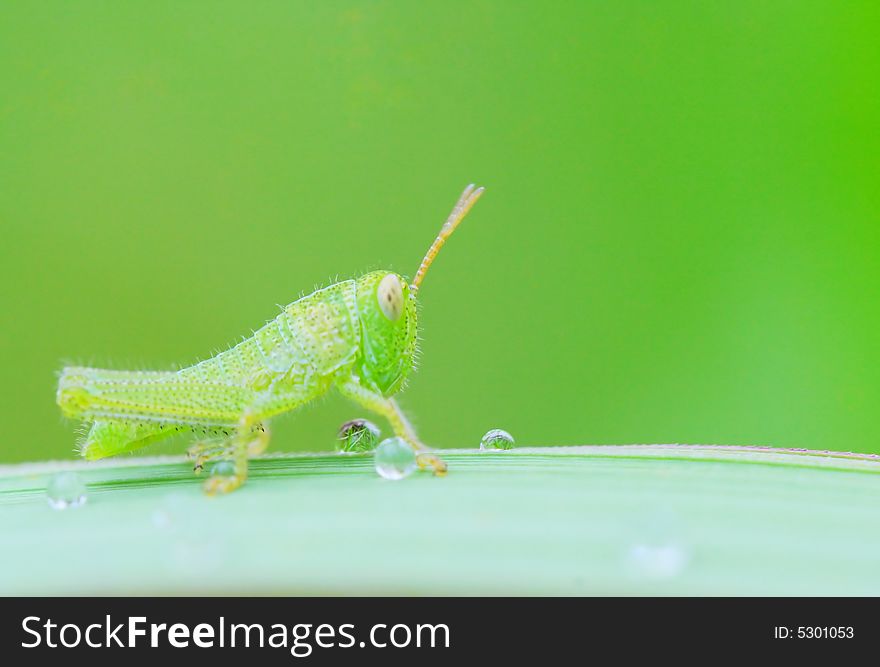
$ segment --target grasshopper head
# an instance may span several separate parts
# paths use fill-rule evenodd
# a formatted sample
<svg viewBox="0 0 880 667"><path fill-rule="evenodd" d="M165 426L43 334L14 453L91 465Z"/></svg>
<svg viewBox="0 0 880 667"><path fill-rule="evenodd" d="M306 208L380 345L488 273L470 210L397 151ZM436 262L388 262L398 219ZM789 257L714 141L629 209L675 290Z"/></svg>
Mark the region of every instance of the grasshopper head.
<svg viewBox="0 0 880 667"><path fill-rule="evenodd" d="M385 271L375 271L362 276L357 282L357 305L361 328L361 348L356 370L363 384L387 396L391 395L398 391L412 368L417 336L417 313L415 296L403 277L396 273Z"/></svg>

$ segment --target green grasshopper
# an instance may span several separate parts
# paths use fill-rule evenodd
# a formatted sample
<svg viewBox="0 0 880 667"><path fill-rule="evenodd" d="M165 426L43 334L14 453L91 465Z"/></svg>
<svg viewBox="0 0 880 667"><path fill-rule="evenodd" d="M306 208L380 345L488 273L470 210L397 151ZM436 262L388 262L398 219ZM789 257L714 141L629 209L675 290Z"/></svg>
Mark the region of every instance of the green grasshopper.
<svg viewBox="0 0 880 667"><path fill-rule="evenodd" d="M437 475L446 473L446 464L423 444L393 397L401 388L412 369L417 343L417 293L427 271L442 247L485 189L467 186L420 264L411 284L392 271L376 271L320 289L284 307L281 313L245 340L218 355L177 371L122 371L82 367L64 367L60 376L56 401L65 415L91 424L79 452L91 460L128 452L175 434L201 434L203 438L188 450L197 473L210 461L232 461L233 474L211 476L203 486L208 494L229 492L239 487L247 478L249 457L263 453L269 442L269 419L304 405L334 388L366 409L386 417L396 435L414 447L420 468L431 467Z"/></svg>

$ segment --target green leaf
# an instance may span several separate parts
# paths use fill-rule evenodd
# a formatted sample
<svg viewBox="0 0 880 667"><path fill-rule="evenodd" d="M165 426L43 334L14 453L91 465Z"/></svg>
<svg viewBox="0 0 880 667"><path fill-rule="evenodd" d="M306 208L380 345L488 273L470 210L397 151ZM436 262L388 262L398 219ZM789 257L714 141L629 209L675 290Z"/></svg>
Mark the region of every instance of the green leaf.
<svg viewBox="0 0 880 667"><path fill-rule="evenodd" d="M655 446L551 447L497 452L443 451L451 473L442 479L423 472L396 483L379 478L365 455L281 455L253 460L250 480L242 489L225 497L207 498L183 458L119 459L97 463L62 462L0 467L0 530L2 549L0 593L7 594L473 594L793 594L878 595L880 551L880 460L870 455L727 447L660 445ZM47 506L45 487L52 474L62 470L77 470L89 487L87 504L60 512Z"/></svg>

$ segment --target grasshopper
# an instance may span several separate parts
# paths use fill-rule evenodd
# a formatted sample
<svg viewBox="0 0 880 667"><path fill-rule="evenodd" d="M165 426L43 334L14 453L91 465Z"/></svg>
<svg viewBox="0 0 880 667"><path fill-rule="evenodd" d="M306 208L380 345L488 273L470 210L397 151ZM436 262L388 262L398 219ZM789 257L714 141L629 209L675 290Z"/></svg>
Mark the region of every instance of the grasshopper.
<svg viewBox="0 0 880 667"><path fill-rule="evenodd" d="M177 371L125 371L73 366L65 367L60 374L56 400L65 416L82 420L90 426L79 450L83 457L92 460L129 452L177 433L202 436L189 450L197 474L210 461L232 461L232 475L212 475L203 486L208 494L231 492L247 480L249 457L262 453L269 444L269 419L296 409L334 389L361 406L386 418L395 434L414 448L419 466L443 475L447 465L421 442L393 396L402 388L412 368L417 345L417 293L427 272L443 245L485 190L469 184L463 192L422 261L410 285L397 272L376 271L320 289L284 307L281 313L240 343L212 357Z"/></svg>

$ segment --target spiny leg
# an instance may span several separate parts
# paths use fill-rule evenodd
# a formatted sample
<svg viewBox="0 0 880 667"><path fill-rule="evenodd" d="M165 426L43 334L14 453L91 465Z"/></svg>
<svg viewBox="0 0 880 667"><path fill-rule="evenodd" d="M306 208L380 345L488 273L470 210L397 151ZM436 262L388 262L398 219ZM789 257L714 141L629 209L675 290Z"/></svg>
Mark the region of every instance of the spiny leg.
<svg viewBox="0 0 880 667"><path fill-rule="evenodd" d="M267 448L270 438L267 420L272 416L295 409L304 403L306 399L297 391L281 392L276 390L276 393L255 395L256 400L243 411L234 432L223 451L222 458L231 461L234 467L233 474L226 476L214 476L205 481L204 488L208 494L227 493L236 489L244 483L248 474L248 458L262 453Z"/></svg>
<svg viewBox="0 0 880 667"><path fill-rule="evenodd" d="M187 449L187 454L194 462L193 470L196 474L200 474L206 465L211 462L232 459L234 452L233 438L227 435L200 440ZM252 433L253 437L248 444L248 457L253 457L262 454L268 446L269 439L268 424L257 424Z"/></svg>
<svg viewBox="0 0 880 667"><path fill-rule="evenodd" d="M205 459L205 461L219 459L232 461L234 472L230 475L213 475L207 479L203 487L206 493L212 495L231 492L239 487L246 481L248 474L248 457L264 452L268 445L270 437L268 429L257 421L250 413L245 413L234 435L227 440L224 446L217 448L216 452Z"/></svg>
<svg viewBox="0 0 880 667"><path fill-rule="evenodd" d="M228 458L229 448L227 444L230 439L215 438L198 441L187 449L187 456L194 461L193 470L196 474L200 474L206 465L211 461Z"/></svg>
<svg viewBox="0 0 880 667"><path fill-rule="evenodd" d="M200 474L207 463L224 458L224 454L228 452L230 437L235 430L231 427L217 427L203 430L206 436L188 447L186 451L187 456L194 461L193 469L196 474Z"/></svg>
<svg viewBox="0 0 880 667"><path fill-rule="evenodd" d="M308 399L296 391L282 392L276 391L276 393L257 395L255 401L244 410L238 422L234 434L230 437L222 458L233 461L234 473L229 476L214 476L205 481L204 489L208 494L227 493L241 486L247 478L248 470L248 457L260 454L267 448L270 437L267 420L275 415L295 409L303 404Z"/></svg>
<svg viewBox="0 0 880 667"><path fill-rule="evenodd" d="M391 426L395 434L410 444L417 454L416 459L420 468L424 469L429 465L437 475L444 475L447 471L447 464L418 439L412 426L394 399L384 397L367 389L353 381L349 381L338 384L341 393L365 408L385 417Z"/></svg>

